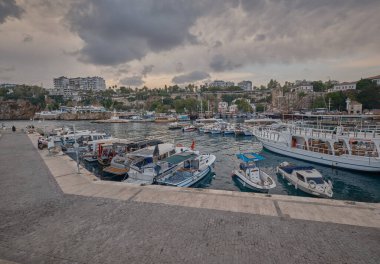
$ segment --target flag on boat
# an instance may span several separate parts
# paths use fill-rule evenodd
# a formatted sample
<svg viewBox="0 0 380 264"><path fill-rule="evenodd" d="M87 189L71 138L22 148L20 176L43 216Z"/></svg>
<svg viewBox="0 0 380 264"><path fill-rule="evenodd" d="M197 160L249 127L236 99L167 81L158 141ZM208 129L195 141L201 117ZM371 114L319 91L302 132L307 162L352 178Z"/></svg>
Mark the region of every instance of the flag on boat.
<svg viewBox="0 0 380 264"><path fill-rule="evenodd" d="M194 150L195 148L195 142L193 138L192 144L190 148L192 149L190 150Z"/></svg>
<svg viewBox="0 0 380 264"><path fill-rule="evenodd" d="M153 157L155 157L159 156L159 149L158 144L156 145L155 146L153 153Z"/></svg>

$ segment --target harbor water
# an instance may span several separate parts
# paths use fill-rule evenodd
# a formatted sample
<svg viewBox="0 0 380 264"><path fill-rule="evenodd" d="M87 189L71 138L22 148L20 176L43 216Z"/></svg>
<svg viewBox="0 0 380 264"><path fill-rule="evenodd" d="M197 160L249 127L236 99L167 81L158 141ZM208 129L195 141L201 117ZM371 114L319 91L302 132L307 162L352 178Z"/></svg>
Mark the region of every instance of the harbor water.
<svg viewBox="0 0 380 264"><path fill-rule="evenodd" d="M4 121L3 123L8 127L14 125L19 129L26 127L28 125L33 124L37 127L58 127L67 126L72 128L73 124L79 129L86 129L95 130L108 133L115 137L128 139L132 140L137 139L159 139L165 142L169 142L179 144L190 147L193 140L195 141L196 149L203 153L211 153L216 155L215 171L215 175L210 175L195 187L224 190L239 191L246 191L243 186L239 186L239 183L231 177L232 170L237 167L239 163L235 156L240 150L248 149L255 137L236 137L233 135L219 135L205 134L197 132L183 132L180 130L168 130L167 124L147 123L134 123L98 124L87 121L46 121L38 123L35 121ZM358 172L333 168L316 164L311 164L321 172L324 177L332 181L334 194L333 199L367 202L380 202L380 175L372 173ZM258 163L259 167L271 175L277 183L277 187L271 190L269 194L305 196L309 197L309 195L299 190L297 190L281 177L276 175L275 168L281 162L286 161L300 165L312 165L307 162L280 155L264 150L261 155L265 157L265 160ZM99 170L92 168L101 177L108 178L101 174Z"/></svg>

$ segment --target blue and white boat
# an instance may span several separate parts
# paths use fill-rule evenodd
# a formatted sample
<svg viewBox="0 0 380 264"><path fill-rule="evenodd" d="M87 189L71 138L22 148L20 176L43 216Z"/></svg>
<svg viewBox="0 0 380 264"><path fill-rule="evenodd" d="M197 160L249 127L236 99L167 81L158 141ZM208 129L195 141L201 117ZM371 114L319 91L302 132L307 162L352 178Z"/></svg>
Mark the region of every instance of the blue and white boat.
<svg viewBox="0 0 380 264"><path fill-rule="evenodd" d="M236 155L238 159L242 160L243 162L239 164L239 169L235 169L232 173L232 177L235 177L242 186L250 190L257 192L263 192L267 193L271 189L275 188L276 184L272 177L270 177L267 173L263 171L258 167L256 166L256 162L263 160L265 158L256 153L240 153Z"/></svg>
<svg viewBox="0 0 380 264"><path fill-rule="evenodd" d="M215 155L209 154L200 154L196 151L197 152L186 152L175 154L165 160L172 164L178 164L176 170L168 174L158 176L155 181L159 184L171 186L184 187L189 187L195 184L205 178L213 169L214 163L216 159Z"/></svg>

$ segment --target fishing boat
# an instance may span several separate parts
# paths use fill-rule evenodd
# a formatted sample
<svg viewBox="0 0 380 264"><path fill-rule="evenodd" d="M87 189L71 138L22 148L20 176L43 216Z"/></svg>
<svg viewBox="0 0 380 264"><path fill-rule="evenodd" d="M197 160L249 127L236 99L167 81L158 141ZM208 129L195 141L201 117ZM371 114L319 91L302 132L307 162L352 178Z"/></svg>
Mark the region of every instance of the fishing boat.
<svg viewBox="0 0 380 264"><path fill-rule="evenodd" d="M332 130L307 127L288 126L282 130L275 130L271 128L258 128L254 129L254 134L263 144L264 148L279 154L325 165L339 168L371 172L380 172L380 135L374 131L359 131L357 130L351 131L341 126L339 126Z"/></svg>
<svg viewBox="0 0 380 264"><path fill-rule="evenodd" d="M242 136L246 135L244 133L244 129L242 125L240 124L236 124L234 131L235 135L238 136Z"/></svg>
<svg viewBox="0 0 380 264"><path fill-rule="evenodd" d="M198 129L194 126L192 125L188 125L182 128L183 133L184 132L192 132L197 130Z"/></svg>
<svg viewBox="0 0 380 264"><path fill-rule="evenodd" d="M155 178L173 171L178 165L166 161L166 158L170 157L178 153L186 152L191 151L189 148L178 145L174 146L173 144L164 143L156 146L152 153L152 146L143 151L143 150L138 151L128 154L129 162L129 168L127 172L128 177L124 182L130 183L137 184L141 185L152 184Z"/></svg>
<svg viewBox="0 0 380 264"><path fill-rule="evenodd" d="M307 193L318 197L327 198L331 198L333 195L332 187L332 183L330 180L326 182L320 172L311 166L297 166L293 164L286 162L282 162L277 168L277 173L279 173L282 177L287 179L295 188Z"/></svg>
<svg viewBox="0 0 380 264"><path fill-rule="evenodd" d="M178 122L172 122L174 123L170 123L168 127L169 131L170 130L182 129L183 128L183 124L181 124Z"/></svg>
<svg viewBox="0 0 380 264"><path fill-rule="evenodd" d="M210 125L224 123L226 122L222 120L224 119L212 118L208 118L206 119L197 119L194 121L194 125L197 127L201 127L206 125Z"/></svg>
<svg viewBox="0 0 380 264"><path fill-rule="evenodd" d="M223 127L219 124L214 125L210 130L210 133L213 134L222 134L223 132Z"/></svg>
<svg viewBox="0 0 380 264"><path fill-rule="evenodd" d="M168 123L177 121L177 120L174 116L160 115L161 116L156 116L154 122L159 123Z"/></svg>
<svg viewBox="0 0 380 264"><path fill-rule="evenodd" d="M153 146L149 146L132 152L128 152L120 153L114 156L111 161L110 166L103 169L103 171L111 174L118 175L125 175L127 172L130 177L132 173L133 174L144 174L144 166L145 166L156 161L161 160L176 153L176 149L181 149L170 143L163 143Z"/></svg>
<svg viewBox="0 0 380 264"><path fill-rule="evenodd" d="M235 126L230 124L228 125L227 125L223 132L225 134L223 135L228 135L236 133L235 132Z"/></svg>
<svg viewBox="0 0 380 264"><path fill-rule="evenodd" d="M134 141L124 140L121 142L112 143L104 144L99 144L98 149L98 155L97 159L99 164L103 166L108 166L110 165L113 158L117 155L119 155L123 153L127 153L150 146L154 146L163 143L162 141L158 140L148 140Z"/></svg>
<svg viewBox="0 0 380 264"><path fill-rule="evenodd" d="M236 155L238 159L244 161L239 164L239 169L235 169L232 173L232 177L235 177L240 183L244 187L250 190L257 192L263 192L267 193L271 189L275 188L276 184L274 180L265 172L259 168L255 163L259 161L264 160L264 157L256 153L240 153Z"/></svg>
<svg viewBox="0 0 380 264"><path fill-rule="evenodd" d="M174 155L166 159L166 161L172 164L177 164L176 170L170 173L158 176L155 180L158 184L181 187L189 187L195 184L203 179L213 170L213 166L216 159L215 155L209 154L200 154L197 152L183 152Z"/></svg>

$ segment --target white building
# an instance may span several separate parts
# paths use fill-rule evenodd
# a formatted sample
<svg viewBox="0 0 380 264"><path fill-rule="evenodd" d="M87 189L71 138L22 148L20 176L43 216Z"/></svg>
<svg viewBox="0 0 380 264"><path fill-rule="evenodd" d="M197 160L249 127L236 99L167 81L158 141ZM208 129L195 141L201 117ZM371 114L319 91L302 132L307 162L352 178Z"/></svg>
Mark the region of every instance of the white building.
<svg viewBox="0 0 380 264"><path fill-rule="evenodd" d="M351 101L348 97L346 100L346 109L349 115L350 114L362 114L362 104L356 101Z"/></svg>
<svg viewBox="0 0 380 264"><path fill-rule="evenodd" d="M238 106L235 104L231 104L233 105L230 105L228 109L231 114L235 114L238 113Z"/></svg>
<svg viewBox="0 0 380 264"><path fill-rule="evenodd" d="M218 103L218 112L220 113L224 113L228 111L228 103L226 102L222 102L224 101Z"/></svg>
<svg viewBox="0 0 380 264"><path fill-rule="evenodd" d="M339 84L333 85L335 86L327 91L329 92L336 92L340 91L355 90L356 88L356 82L344 82Z"/></svg>
<svg viewBox="0 0 380 264"><path fill-rule="evenodd" d="M247 91L252 91L252 82L250 81L242 81L238 83L238 86L244 90Z"/></svg>
<svg viewBox="0 0 380 264"><path fill-rule="evenodd" d="M72 99L80 101L81 99L80 92L87 91L96 91L94 92L105 90L106 86L105 82L103 78L97 76L93 77L89 77L81 78L83 77L72 78L68 78L62 75L61 77L53 79L54 85L54 89L51 89L49 92L50 95L62 95L66 99Z"/></svg>
<svg viewBox="0 0 380 264"><path fill-rule="evenodd" d="M207 85L210 87L227 87L234 86L234 82L230 82L228 81L226 82L222 80L216 80Z"/></svg>
<svg viewBox="0 0 380 264"><path fill-rule="evenodd" d="M313 92L313 85L310 83L312 82L304 81L297 80L295 83L295 87L291 90L297 92L303 92L307 93L309 92Z"/></svg>
<svg viewBox="0 0 380 264"><path fill-rule="evenodd" d="M380 75L376 76L370 77L368 79L372 80L374 82L378 85L380 85Z"/></svg>

